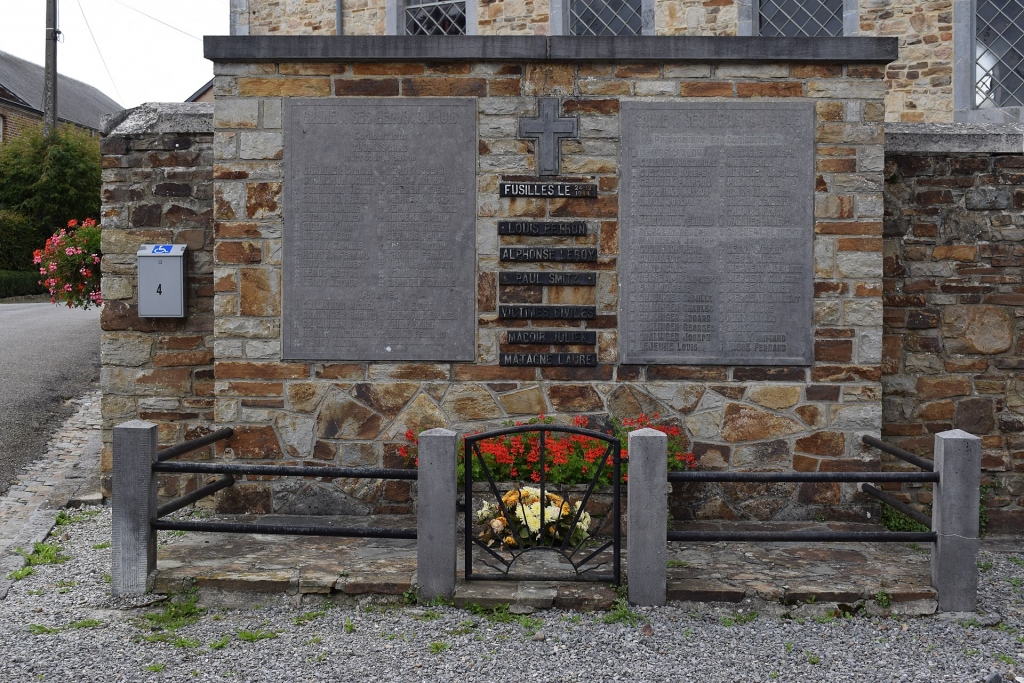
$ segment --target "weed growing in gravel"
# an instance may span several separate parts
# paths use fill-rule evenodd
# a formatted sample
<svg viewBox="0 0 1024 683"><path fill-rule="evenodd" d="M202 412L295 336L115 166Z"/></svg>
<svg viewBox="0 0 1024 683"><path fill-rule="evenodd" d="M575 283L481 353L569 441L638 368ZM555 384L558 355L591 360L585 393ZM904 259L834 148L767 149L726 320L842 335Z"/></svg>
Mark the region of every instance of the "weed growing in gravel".
<svg viewBox="0 0 1024 683"><path fill-rule="evenodd" d="M102 543L96 544L92 546L93 549L100 550L106 549L111 547L111 543L109 542L104 542Z"/></svg>
<svg viewBox="0 0 1024 683"><path fill-rule="evenodd" d="M34 590L30 590L28 591L28 595L35 596L41 596L45 593L44 592L42 588L41 588Z"/></svg>
<svg viewBox="0 0 1024 683"><path fill-rule="evenodd" d="M58 633L61 629L48 627L43 625L35 624L30 624L28 627L28 631L34 635L53 634Z"/></svg>
<svg viewBox="0 0 1024 683"><path fill-rule="evenodd" d="M95 619L85 619L70 624L70 627L76 629L88 628L92 628L101 625L102 621Z"/></svg>
<svg viewBox="0 0 1024 683"><path fill-rule="evenodd" d="M964 628L969 628L973 627L980 628L983 626L976 618L972 617L973 618L967 619L958 620L958 623Z"/></svg>
<svg viewBox="0 0 1024 683"><path fill-rule="evenodd" d="M489 609L478 604L474 603L468 606L469 611L474 615L483 617L492 623L508 623L514 620L514 616L510 613L508 604L500 604Z"/></svg>
<svg viewBox="0 0 1024 683"><path fill-rule="evenodd" d="M322 637L318 636L314 636L303 641L304 645L311 646L322 643ZM211 648L213 647L211 644ZM227 638L227 636L224 637Z"/></svg>
<svg viewBox="0 0 1024 683"><path fill-rule="evenodd" d="M266 630L258 629L254 631L239 631L237 635L238 639L247 642L256 642L261 640L277 638L278 632Z"/></svg>
<svg viewBox="0 0 1024 683"><path fill-rule="evenodd" d="M759 615L755 610L747 613L738 612L734 613L730 616L722 616L719 621L723 626L730 627L736 625L744 625L757 619Z"/></svg>
<svg viewBox="0 0 1024 683"><path fill-rule="evenodd" d="M773 671L768 675L773 679L778 679L779 675L777 671Z"/></svg>
<svg viewBox="0 0 1024 683"><path fill-rule="evenodd" d="M76 514L69 514L63 510L57 513L55 521L55 526L63 526L88 520L100 514L100 512L96 510L83 511L83 512Z"/></svg>
<svg viewBox="0 0 1024 683"><path fill-rule="evenodd" d="M408 605L413 605L417 603L418 599L418 586L414 584L409 588L402 593L403 602Z"/></svg>
<svg viewBox="0 0 1024 683"><path fill-rule="evenodd" d="M174 647L181 648L186 648L190 649L199 647L201 644L200 640L183 637L177 637L172 643Z"/></svg>
<svg viewBox="0 0 1024 683"><path fill-rule="evenodd" d="M688 562L677 560L669 560L667 563L667 567L671 568L678 567L688 567L690 566Z"/></svg>
<svg viewBox="0 0 1024 683"><path fill-rule="evenodd" d="M449 634L454 635L466 635L472 632L476 625L472 620L465 620L460 622L457 628L449 631Z"/></svg>
<svg viewBox="0 0 1024 683"><path fill-rule="evenodd" d="M621 597L616 600L612 609L603 617L602 621L606 624L627 623L631 626L636 627L643 621L643 617L638 613L630 610L627 599Z"/></svg>
<svg viewBox="0 0 1024 683"><path fill-rule="evenodd" d="M884 590L879 590L875 595L875 600L881 608L886 608L890 607L893 601L893 596L889 593Z"/></svg>
<svg viewBox="0 0 1024 683"><path fill-rule="evenodd" d="M165 604L162 612L149 613L144 616L153 625L172 631L182 627L196 623L205 610L197 606L198 595L193 591L185 601L174 601L173 597Z"/></svg>
<svg viewBox="0 0 1024 683"><path fill-rule="evenodd" d="M112 583L112 578L111 574L103 574L101 578L103 582L108 583Z"/></svg>
<svg viewBox="0 0 1024 683"><path fill-rule="evenodd" d="M809 651L805 651L806 658L809 664L816 665L820 663L820 658L818 655L810 653Z"/></svg>
<svg viewBox="0 0 1024 683"><path fill-rule="evenodd" d="M156 663L142 667L146 670L151 672L158 673L164 670L167 666L165 663L157 662Z"/></svg>
<svg viewBox="0 0 1024 683"><path fill-rule="evenodd" d="M58 564L66 562L70 558L60 554L60 547L55 543L52 544L35 542L31 554L19 547L15 549L15 553L23 556L26 560L29 566L34 566L50 564Z"/></svg>
<svg viewBox="0 0 1024 683"><path fill-rule="evenodd" d="M791 653L792 651L794 646L792 642L787 641L785 644L785 648L787 653Z"/></svg>
<svg viewBox="0 0 1024 683"><path fill-rule="evenodd" d="M20 569L12 571L7 578L14 581L19 581L35 573L35 570L31 567L27 566Z"/></svg>
<svg viewBox="0 0 1024 683"><path fill-rule="evenodd" d="M319 610L317 611L307 612L295 617L292 621L293 624L297 626L301 626L309 623L326 615L326 610Z"/></svg>
<svg viewBox="0 0 1024 683"><path fill-rule="evenodd" d="M996 654L995 657L1005 664L1009 666L1015 666L1016 664L1014 659L1008 655L1002 654Z"/></svg>
<svg viewBox="0 0 1024 683"><path fill-rule="evenodd" d="M346 618L344 622L344 632L350 634L355 632L355 627L353 623L350 619Z"/></svg>
<svg viewBox="0 0 1024 683"><path fill-rule="evenodd" d="M832 622L836 619L834 613L830 612L829 613L819 616L812 617L815 621L821 624L827 624Z"/></svg>
<svg viewBox="0 0 1024 683"><path fill-rule="evenodd" d="M992 569L995 563L991 561L984 561L986 562L981 562L977 565L981 571L986 572Z"/></svg>
<svg viewBox="0 0 1024 683"><path fill-rule="evenodd" d="M1017 577L1011 577L1007 579L1011 585L1015 588L1020 588L1024 583L1024 579Z"/></svg>
<svg viewBox="0 0 1024 683"><path fill-rule="evenodd" d="M536 617L530 617L526 615L520 615L517 620L520 625L524 628L528 636L532 636L544 626L544 620Z"/></svg>
<svg viewBox="0 0 1024 683"><path fill-rule="evenodd" d="M968 656L976 656L980 654L980 650L976 649L971 649L973 650L965 650L965 654Z"/></svg>
<svg viewBox="0 0 1024 683"><path fill-rule="evenodd" d="M56 585L58 589L58 594L65 594L69 592L71 588L77 585L75 581L59 580Z"/></svg>
<svg viewBox="0 0 1024 683"><path fill-rule="evenodd" d="M1014 556L1016 555L1012 555L1007 557L1010 562L1018 566L1024 566L1024 557Z"/></svg>
<svg viewBox="0 0 1024 683"><path fill-rule="evenodd" d="M231 635L224 635L221 639L214 641L210 642L208 646L211 651L219 650L224 648L230 643L231 639Z"/></svg>
<svg viewBox="0 0 1024 683"><path fill-rule="evenodd" d="M441 613L435 610L425 610L420 614L414 615L414 619L425 621L430 621L440 619L442 615Z"/></svg>
<svg viewBox="0 0 1024 683"><path fill-rule="evenodd" d="M430 642L429 649L432 654L438 654L442 652L451 648L451 645L445 642L441 641Z"/></svg>

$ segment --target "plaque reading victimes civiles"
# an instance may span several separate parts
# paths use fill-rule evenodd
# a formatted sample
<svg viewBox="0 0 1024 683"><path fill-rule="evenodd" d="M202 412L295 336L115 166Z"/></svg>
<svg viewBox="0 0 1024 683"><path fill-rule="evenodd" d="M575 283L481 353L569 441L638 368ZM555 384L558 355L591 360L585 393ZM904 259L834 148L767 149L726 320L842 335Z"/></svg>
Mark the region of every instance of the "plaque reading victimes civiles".
<svg viewBox="0 0 1024 683"><path fill-rule="evenodd" d="M746 103L680 103L623 101L622 110L621 238L620 362L631 364L705 364L810 365L813 359L812 327L813 281L814 103L809 101Z"/></svg>
<svg viewBox="0 0 1024 683"><path fill-rule="evenodd" d="M283 326L284 352L286 359L376 361L471 361L476 359L475 325L476 100L460 98L420 98L402 101L386 98L285 99L285 165Z"/></svg>

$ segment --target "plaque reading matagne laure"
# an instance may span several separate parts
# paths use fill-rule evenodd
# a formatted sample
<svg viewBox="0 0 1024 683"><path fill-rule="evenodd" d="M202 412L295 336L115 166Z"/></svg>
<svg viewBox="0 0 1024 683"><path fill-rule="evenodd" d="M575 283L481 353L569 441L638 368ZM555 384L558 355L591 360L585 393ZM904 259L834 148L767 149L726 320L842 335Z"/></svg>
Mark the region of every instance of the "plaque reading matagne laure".
<svg viewBox="0 0 1024 683"><path fill-rule="evenodd" d="M813 359L812 330L813 281L814 103L808 102L719 103L622 102L621 118L622 141L621 220L620 363L810 365Z"/></svg>
<svg viewBox="0 0 1024 683"><path fill-rule="evenodd" d="M285 198L283 322L284 354L287 359L375 361L470 361L476 359L475 322L476 105L474 100L453 98L398 101L392 99L362 98L350 100L294 99L285 101Z"/></svg>

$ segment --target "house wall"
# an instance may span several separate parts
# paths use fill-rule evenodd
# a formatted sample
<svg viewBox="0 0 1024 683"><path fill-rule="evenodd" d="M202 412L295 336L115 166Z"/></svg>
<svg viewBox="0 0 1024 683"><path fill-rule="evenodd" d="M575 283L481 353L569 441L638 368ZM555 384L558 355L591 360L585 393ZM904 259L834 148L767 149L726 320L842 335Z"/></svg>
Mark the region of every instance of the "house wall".
<svg viewBox="0 0 1024 683"><path fill-rule="evenodd" d="M0 138L4 141L12 140L18 137L26 130L33 127L41 125L42 121L42 116L28 112L23 109L7 105L0 101L0 115L3 119L2 123L3 129Z"/></svg>

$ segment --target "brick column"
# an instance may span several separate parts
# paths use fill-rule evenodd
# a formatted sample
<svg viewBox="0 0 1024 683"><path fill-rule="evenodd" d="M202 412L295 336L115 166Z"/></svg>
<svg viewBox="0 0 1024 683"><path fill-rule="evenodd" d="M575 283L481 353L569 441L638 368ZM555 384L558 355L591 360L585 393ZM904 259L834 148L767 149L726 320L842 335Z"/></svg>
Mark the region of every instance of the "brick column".
<svg viewBox="0 0 1024 683"><path fill-rule="evenodd" d="M630 432L628 438L629 471L627 505L627 555L628 599L631 604L658 606L666 604L667 578L667 526L668 516L667 435L657 430L646 428Z"/></svg>
<svg viewBox="0 0 1024 683"><path fill-rule="evenodd" d="M149 524L156 516L157 502L157 479L151 468L157 460L158 426L138 419L117 425L113 431L113 466L112 591L115 596L144 594L148 588L149 574L156 569L156 533Z"/></svg>

